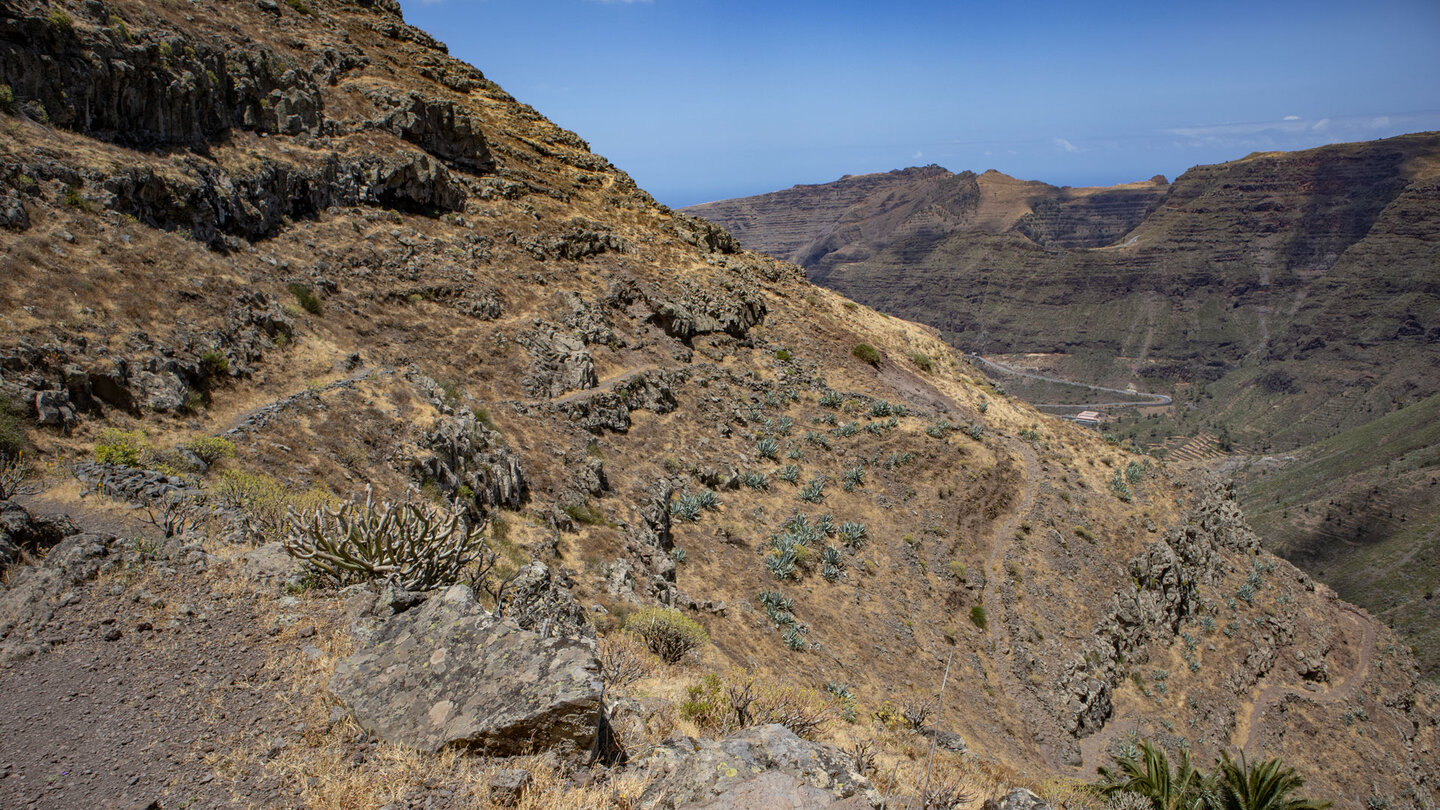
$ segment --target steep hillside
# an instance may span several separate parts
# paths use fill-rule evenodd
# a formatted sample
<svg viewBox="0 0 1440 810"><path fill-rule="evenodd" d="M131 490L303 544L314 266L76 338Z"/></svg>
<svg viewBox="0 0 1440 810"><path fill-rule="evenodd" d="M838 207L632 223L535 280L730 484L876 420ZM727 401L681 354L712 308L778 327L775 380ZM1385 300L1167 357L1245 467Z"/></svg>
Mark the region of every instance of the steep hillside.
<svg viewBox="0 0 1440 810"><path fill-rule="evenodd" d="M1440 673L1440 607L1436 598L1440 580L1440 517L1435 506L1440 497L1440 396L1434 396L1284 457L1261 457L1249 460L1240 473L1247 484L1245 496L1246 511L1270 546L1333 585L1344 598L1365 606L1397 630L1412 644L1429 678Z"/></svg>
<svg viewBox="0 0 1440 810"><path fill-rule="evenodd" d="M738 212L762 212L787 201L803 212L808 199L842 199L836 190L859 186L863 177L692 209L733 230L745 245L803 262L811 278L879 309L934 325L949 342L967 351L992 355L1029 375L995 374L1013 395L1073 411L1091 404L1147 400L1054 383L1048 378L1173 396L1171 408L1108 407L1111 435L1193 459L1221 452L1293 453L1304 458L1334 459L1327 446L1309 447L1338 434L1369 437L1373 420L1426 401L1440 388L1440 135L1418 134L1368 143L1337 145L1296 153L1257 153L1235 162L1191 169L1170 186L1120 187L1079 198L1113 203L1068 207L1067 230L1088 228L1105 240L1059 244L1032 225L1056 204L1031 202L1030 194L1049 187L1005 179L1005 192L959 194L974 215L942 223L920 214L819 250L787 251L766 242L766 217L741 218ZM1295 506L1357 487L1352 471L1324 479L1325 461L1293 474L1276 471L1275 482L1311 482L1271 504L1251 499L1277 549L1372 610L1390 615L1429 661L1436 653L1423 619L1408 614L1439 581L1418 571L1401 592L1388 589L1388 578L1335 573L1367 570L1375 560L1356 543L1406 556L1417 551L1415 529L1440 521L1440 500L1422 497L1405 511L1408 522L1359 520L1364 541L1273 503ZM1364 491L1408 491L1411 483L1386 462L1364 474ZM877 196L838 210L814 209L816 223L865 219ZM884 199L904 197L914 170L888 175ZM1389 501L1329 503L1326 510L1369 515ZM1001 177L988 172L971 185L981 190ZM1283 483L1261 486L1272 500ZM1283 526L1273 515L1288 514L1296 521ZM1399 592L1412 607L1398 611Z"/></svg>
<svg viewBox="0 0 1440 810"><path fill-rule="evenodd" d="M1436 802L1437 698L1388 629L1257 545L1227 489L1196 482L1002 395L931 329L878 313L810 284L796 265L742 250L725 230L658 205L618 169L447 52L385 0L181 4L24 2L0 8L0 216L0 391L11 399L30 474L5 512L6 589L0 597L0 692L17 707L0 728L0 805L83 806L117 798L173 806L495 806L503 754L548 751L544 736L424 751L367 717L356 691L473 665L499 637L591 657L595 632L610 645L643 606L674 606L708 631L698 655L631 684L606 669L605 716L586 727L600 764L563 747L522 764L540 786L576 806L666 806L653 765L673 732L703 734L704 675L747 666L785 695L833 696L816 737L859 747L845 761L898 801L922 788L929 736L943 741L935 772L973 787L971 806L1005 786L1032 785L1062 806L1098 806L1076 786L1135 732L1208 757L1233 748L1283 755L1323 798L1426 808ZM275 541L316 505L366 496L425 499L481 521L508 591L488 579L426 597L292 573ZM1036 207L982 201L1005 178L935 175L935 201L916 213L943 223L985 213L1057 244L1104 240L1124 225L1079 226L1086 209L1121 222L1149 205L1141 187L1105 203L1101 192L1038 190ZM402 623L478 599L516 625L450 661L440 648L371 677L360 651L412 649ZM484 678L454 700L405 702L430 735L494 686ZM165 520L170 493L185 496L189 517ZM950 185L974 188L977 201L946 205ZM114 717L126 730L95 733L86 717ZM944 683L938 712L916 712Z"/></svg>

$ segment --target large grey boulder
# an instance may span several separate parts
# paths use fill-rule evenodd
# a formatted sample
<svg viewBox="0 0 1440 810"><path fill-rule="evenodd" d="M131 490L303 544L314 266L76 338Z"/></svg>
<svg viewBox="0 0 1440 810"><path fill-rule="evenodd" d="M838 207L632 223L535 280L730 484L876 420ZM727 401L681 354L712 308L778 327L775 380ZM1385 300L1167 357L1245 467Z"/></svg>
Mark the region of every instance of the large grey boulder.
<svg viewBox="0 0 1440 810"><path fill-rule="evenodd" d="M482 608L467 586L454 586L417 607L387 620L359 651L340 663L330 682L330 690L351 710L362 727L384 740L430 751L459 746L495 755L512 755L549 750L564 754L585 752L593 748L602 711L602 685L593 639L548 637L520 628L513 620L496 618Z"/></svg>
<svg viewBox="0 0 1440 810"><path fill-rule="evenodd" d="M647 810L669 810L700 807L716 810L723 808L841 808L858 810L880 806L880 796L846 756L831 746L804 740L783 726L772 724L745 729L721 740L674 739L656 748L642 764L659 775L641 797L641 807Z"/></svg>

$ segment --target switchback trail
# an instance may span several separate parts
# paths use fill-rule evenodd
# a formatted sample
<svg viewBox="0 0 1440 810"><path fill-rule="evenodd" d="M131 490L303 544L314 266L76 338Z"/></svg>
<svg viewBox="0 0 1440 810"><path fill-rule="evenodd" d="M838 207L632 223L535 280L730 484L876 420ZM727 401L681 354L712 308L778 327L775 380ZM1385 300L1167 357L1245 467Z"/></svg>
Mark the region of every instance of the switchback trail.
<svg viewBox="0 0 1440 810"><path fill-rule="evenodd" d="M1072 381L1021 370L983 357L973 353L970 357L984 365L1002 373L1048 382L1080 387L1088 390L1104 392L1128 396L1148 398L1148 401L1134 401L1096 402L1075 404L1061 403L1030 403L1033 407L1070 408L1123 407L1145 407L1170 405L1173 399L1168 395L1119 389Z"/></svg>
<svg viewBox="0 0 1440 810"><path fill-rule="evenodd" d="M1321 705L1339 703L1351 697L1368 678L1373 661L1376 638L1375 623L1364 616L1356 607L1346 605L1361 635L1357 664L1341 683L1321 692L1313 692L1298 686L1277 683L1265 686L1254 699L1237 707L1235 729L1230 739L1251 759L1262 755L1260 748L1268 711L1285 698L1291 695ZM1099 732L1080 741L1083 767L1092 770L1104 762L1109 745L1117 738L1138 730L1138 719L1129 713L1112 717Z"/></svg>
<svg viewBox="0 0 1440 810"><path fill-rule="evenodd" d="M1375 621L1368 620L1355 607L1347 605L1352 620L1359 628L1361 632L1359 659L1354 669L1343 682L1319 693L1309 691L1299 687L1277 684L1265 687L1252 703L1244 727L1244 739L1242 749L1247 757L1254 758L1260 755L1259 744L1263 738L1264 720L1267 711L1286 697L1292 695L1320 704L1333 704L1349 699L1367 679L1373 659L1376 640ZM1242 724L1238 716L1235 737L1241 737Z"/></svg>

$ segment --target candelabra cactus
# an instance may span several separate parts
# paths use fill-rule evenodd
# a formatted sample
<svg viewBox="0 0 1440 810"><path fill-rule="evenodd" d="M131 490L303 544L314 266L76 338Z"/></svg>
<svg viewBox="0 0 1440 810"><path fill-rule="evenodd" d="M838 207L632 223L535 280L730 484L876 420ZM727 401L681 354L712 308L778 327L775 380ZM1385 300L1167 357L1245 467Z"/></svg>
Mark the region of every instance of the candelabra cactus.
<svg viewBox="0 0 1440 810"><path fill-rule="evenodd" d="M408 591L422 591L460 582L470 564L488 557L483 532L489 521L472 526L459 511L446 515L421 504L406 502L376 504L368 490L364 502L349 501L336 508L322 507L304 514L290 513L284 545L287 552L339 587L369 580L391 578Z"/></svg>

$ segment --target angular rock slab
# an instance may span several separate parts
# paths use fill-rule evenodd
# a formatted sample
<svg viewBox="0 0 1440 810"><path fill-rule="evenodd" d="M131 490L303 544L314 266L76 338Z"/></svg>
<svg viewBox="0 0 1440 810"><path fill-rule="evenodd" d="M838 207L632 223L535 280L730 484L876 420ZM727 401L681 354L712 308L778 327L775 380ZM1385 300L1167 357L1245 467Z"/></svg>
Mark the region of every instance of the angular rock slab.
<svg viewBox="0 0 1440 810"><path fill-rule="evenodd" d="M383 740L430 751L459 745L499 756L551 750L564 754L588 751L593 747L602 710L602 685L593 642L587 639L546 638L521 628L512 621L493 617L478 604L468 586L454 586L421 606L387 620L364 647L338 665L329 689L353 712L362 727Z"/></svg>
<svg viewBox="0 0 1440 810"><path fill-rule="evenodd" d="M802 739L783 726L772 724L745 729L721 740L673 739L658 747L641 765L652 769L659 775L641 797L640 806L646 810L674 810L678 808L774 808L857 810L881 806L878 795L845 755L831 746Z"/></svg>

